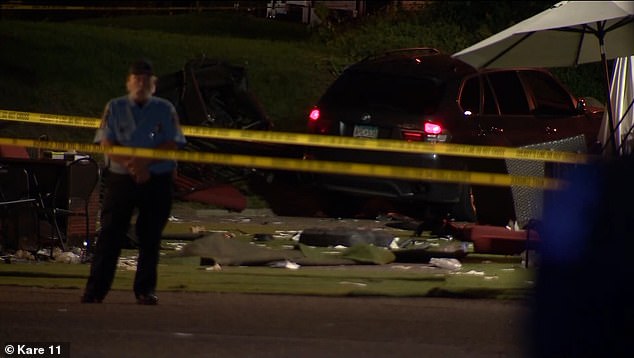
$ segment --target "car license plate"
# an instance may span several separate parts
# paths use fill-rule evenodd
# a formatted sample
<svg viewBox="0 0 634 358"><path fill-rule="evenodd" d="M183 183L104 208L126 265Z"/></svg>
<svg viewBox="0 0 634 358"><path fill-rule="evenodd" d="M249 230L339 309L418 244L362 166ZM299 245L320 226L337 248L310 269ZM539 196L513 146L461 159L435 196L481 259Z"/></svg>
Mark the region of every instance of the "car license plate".
<svg viewBox="0 0 634 358"><path fill-rule="evenodd" d="M378 138L378 127L373 126L361 125L355 125L353 132L353 137L372 138Z"/></svg>

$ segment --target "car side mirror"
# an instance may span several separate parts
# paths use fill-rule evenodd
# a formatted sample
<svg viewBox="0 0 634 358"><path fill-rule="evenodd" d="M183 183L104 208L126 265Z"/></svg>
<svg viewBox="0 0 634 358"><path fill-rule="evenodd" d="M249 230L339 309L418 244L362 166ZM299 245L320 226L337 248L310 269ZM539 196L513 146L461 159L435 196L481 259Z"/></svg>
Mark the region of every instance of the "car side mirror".
<svg viewBox="0 0 634 358"><path fill-rule="evenodd" d="M595 98L593 97L582 97L577 100L577 110L582 114L595 114L603 112L605 109L605 105Z"/></svg>
<svg viewBox="0 0 634 358"><path fill-rule="evenodd" d="M587 102L585 98L578 98L576 108L578 112L582 114L586 112L587 106Z"/></svg>

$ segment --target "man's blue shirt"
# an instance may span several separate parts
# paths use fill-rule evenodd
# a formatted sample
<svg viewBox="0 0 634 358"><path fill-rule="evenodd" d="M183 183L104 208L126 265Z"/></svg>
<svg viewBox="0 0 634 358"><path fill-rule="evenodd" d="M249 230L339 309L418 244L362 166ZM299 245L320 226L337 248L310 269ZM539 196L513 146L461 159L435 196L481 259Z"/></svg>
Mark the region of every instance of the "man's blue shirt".
<svg viewBox="0 0 634 358"><path fill-rule="evenodd" d="M105 138L118 145L131 147L154 148L165 142L172 141L181 147L187 142L180 127L174 106L167 100L153 96L142 106L138 105L127 96L123 96L111 100L106 106L101 127L97 132L94 141L98 143ZM149 167L149 171L153 174L162 174L170 172L175 169L176 162L172 160L160 160L152 163ZM121 174L128 174L127 169L111 160L109 170Z"/></svg>

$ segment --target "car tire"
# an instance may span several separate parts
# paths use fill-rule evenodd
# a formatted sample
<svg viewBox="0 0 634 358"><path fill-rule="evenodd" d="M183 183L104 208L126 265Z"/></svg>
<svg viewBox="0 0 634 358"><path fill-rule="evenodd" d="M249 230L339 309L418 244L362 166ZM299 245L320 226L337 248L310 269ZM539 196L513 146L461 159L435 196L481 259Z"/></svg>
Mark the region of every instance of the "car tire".
<svg viewBox="0 0 634 358"><path fill-rule="evenodd" d="M515 220L515 212L511 190L509 187L479 186L473 186L472 189L474 206L477 214L476 217L477 224L499 226L506 226L510 220Z"/></svg>
<svg viewBox="0 0 634 358"><path fill-rule="evenodd" d="M477 220L476 210L474 200L472 188L470 185L462 185L461 188L460 195L458 203L452 205L450 209L450 215L453 219L457 221L476 222Z"/></svg>

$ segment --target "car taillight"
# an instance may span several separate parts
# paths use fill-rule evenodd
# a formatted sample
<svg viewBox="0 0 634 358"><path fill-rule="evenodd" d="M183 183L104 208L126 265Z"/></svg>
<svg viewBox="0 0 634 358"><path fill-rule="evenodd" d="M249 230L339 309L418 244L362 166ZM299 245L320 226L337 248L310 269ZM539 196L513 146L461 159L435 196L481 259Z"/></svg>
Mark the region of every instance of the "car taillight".
<svg viewBox="0 0 634 358"><path fill-rule="evenodd" d="M314 121L318 120L320 117L320 112L318 108L313 108L315 109L312 109L309 115L309 120Z"/></svg>
<svg viewBox="0 0 634 358"><path fill-rule="evenodd" d="M318 107L314 107L310 112L308 116L307 129L308 133L317 134L325 134L329 133L332 129L332 123L328 120L322 118L320 109Z"/></svg>
<svg viewBox="0 0 634 358"><path fill-rule="evenodd" d="M428 134L435 134L433 135L440 134L442 131L442 127L439 125L434 123L428 122L427 121L424 125L424 132Z"/></svg>
<svg viewBox="0 0 634 358"><path fill-rule="evenodd" d="M417 129L415 125L410 125L404 128L401 128L401 132L402 138L408 141L414 141L437 142L447 142L447 134L442 132L444 131L442 125L431 122L424 122L422 130L419 126Z"/></svg>
<svg viewBox="0 0 634 358"><path fill-rule="evenodd" d="M408 141L421 141L423 138L423 133L419 131L413 131L403 130L402 133L403 139L404 139Z"/></svg>

